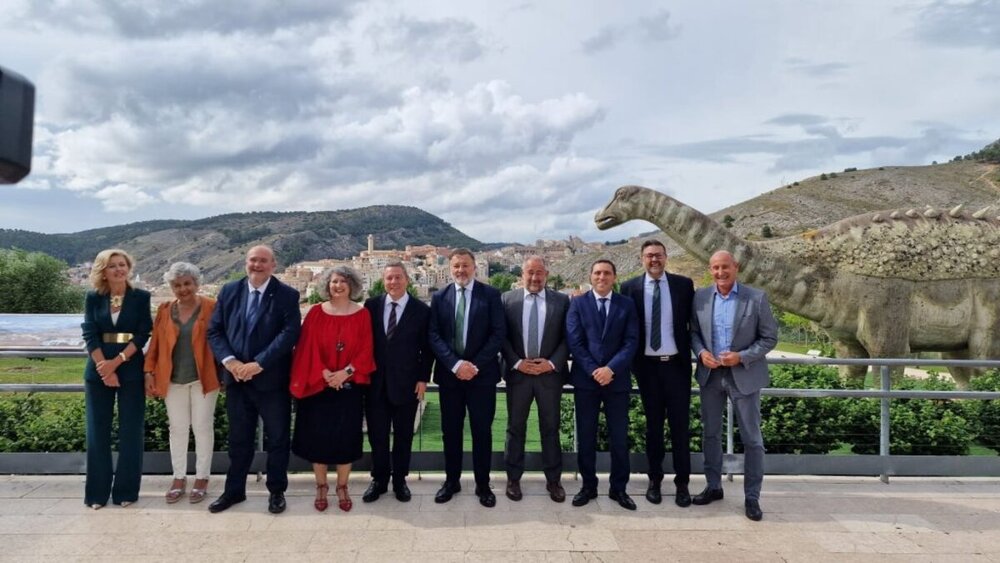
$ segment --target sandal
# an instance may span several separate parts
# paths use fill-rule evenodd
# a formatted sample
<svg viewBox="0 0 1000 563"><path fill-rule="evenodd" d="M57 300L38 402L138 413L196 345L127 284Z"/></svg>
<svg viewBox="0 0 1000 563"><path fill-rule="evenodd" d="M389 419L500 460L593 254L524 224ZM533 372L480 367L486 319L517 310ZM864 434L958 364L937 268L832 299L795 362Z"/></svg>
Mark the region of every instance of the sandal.
<svg viewBox="0 0 1000 563"><path fill-rule="evenodd" d="M337 495L339 500L339 507L342 511L349 512L353 506L353 503L348 493L348 485L346 484L342 485L338 484L336 488ZM343 491L343 496L340 495L341 491Z"/></svg>
<svg viewBox="0 0 1000 563"><path fill-rule="evenodd" d="M317 511L324 512L328 507L327 495L329 487L327 483L326 483L316 485L317 492L317 496L314 502L314 506Z"/></svg>
<svg viewBox="0 0 1000 563"><path fill-rule="evenodd" d="M207 494L208 478L203 479L196 479L190 494L189 497L189 501L192 505L198 503L204 500Z"/></svg>
<svg viewBox="0 0 1000 563"><path fill-rule="evenodd" d="M179 501L185 495L186 479L174 479L170 489L165 493L165 499L167 504L173 504Z"/></svg>

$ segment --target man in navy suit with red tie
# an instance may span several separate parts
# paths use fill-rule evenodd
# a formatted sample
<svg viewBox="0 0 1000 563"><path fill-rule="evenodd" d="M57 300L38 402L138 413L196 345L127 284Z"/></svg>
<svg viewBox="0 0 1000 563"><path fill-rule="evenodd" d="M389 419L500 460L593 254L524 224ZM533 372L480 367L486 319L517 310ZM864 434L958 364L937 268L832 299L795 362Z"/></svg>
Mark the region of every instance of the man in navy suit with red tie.
<svg viewBox="0 0 1000 563"><path fill-rule="evenodd" d="M492 454L492 426L496 409L496 386L500 379L499 352L505 336L505 316L500 294L496 289L474 280L476 269L474 256L470 250L461 248L453 251L449 259L450 269L454 282L432 296L429 335L431 347L436 358L433 378L440 388L441 418L446 471L446 480L435 496L435 503L446 503L461 490L460 477L462 468L464 424L467 413L470 420L476 493L482 506L495 507L496 499L490 487L490 470Z"/></svg>
<svg viewBox="0 0 1000 563"><path fill-rule="evenodd" d="M221 512L246 499L246 480L253 460L258 416L263 422L267 460L268 511L275 514L283 512L286 507L287 471L290 449L291 402L289 378L293 348L297 342L301 326L298 292L273 277L276 262L271 247L255 246L248 251L246 259L246 278L226 284L220 291L207 333L211 349L224 366L223 373L227 399L229 457L230 465L223 494L208 507L211 513Z"/></svg>
<svg viewBox="0 0 1000 563"><path fill-rule="evenodd" d="M363 502L372 502L388 491L388 485L391 477L393 491L398 501L407 502L412 498L405 479L409 471L415 420L419 402L423 399L433 362L433 354L429 346L428 333L430 310L428 305L408 295L409 276L402 262L394 261L387 264L383 270L383 282L387 293L367 300L365 304L371 314L376 371L371 374L371 382L365 394L365 414L368 425L368 438L372 453L372 480L363 497ZM390 455L390 435L394 436Z"/></svg>
<svg viewBox="0 0 1000 563"><path fill-rule="evenodd" d="M630 367L639 342L639 327L634 303L631 299L613 291L617 269L610 260L602 259L592 263L590 277L593 290L571 300L566 322L567 342L573 358L571 373L576 413L578 449L578 466L584 484L572 501L573 506L583 506L597 497L596 455L599 411L604 407L610 444L611 462L609 497L628 511L637 507L626 491L630 470L628 447L628 415L631 385Z"/></svg>

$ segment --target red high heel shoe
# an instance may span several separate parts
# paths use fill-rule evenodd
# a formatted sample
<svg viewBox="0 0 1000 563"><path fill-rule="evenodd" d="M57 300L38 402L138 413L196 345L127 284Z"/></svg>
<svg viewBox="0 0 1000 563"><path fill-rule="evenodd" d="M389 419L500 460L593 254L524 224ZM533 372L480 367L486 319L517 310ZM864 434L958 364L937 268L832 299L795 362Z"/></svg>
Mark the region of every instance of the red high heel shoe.
<svg viewBox="0 0 1000 563"><path fill-rule="evenodd" d="M317 497L314 502L314 506L316 510L321 512L325 511L328 507L327 493L329 488L328 484L325 483L316 485L317 493Z"/></svg>
<svg viewBox="0 0 1000 563"><path fill-rule="evenodd" d="M341 485L337 484L336 491L339 501L339 508L343 511L347 512L351 510L353 506L353 503L348 493L348 484ZM341 491L343 491L343 496L341 496Z"/></svg>

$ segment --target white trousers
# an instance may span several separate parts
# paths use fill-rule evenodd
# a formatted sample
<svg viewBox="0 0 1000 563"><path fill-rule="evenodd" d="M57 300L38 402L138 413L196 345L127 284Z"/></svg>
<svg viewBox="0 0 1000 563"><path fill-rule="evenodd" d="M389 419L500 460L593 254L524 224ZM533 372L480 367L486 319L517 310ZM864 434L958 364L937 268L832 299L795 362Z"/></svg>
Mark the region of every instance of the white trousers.
<svg viewBox="0 0 1000 563"><path fill-rule="evenodd" d="M193 428L196 455L195 478L206 479L210 476L214 442L214 412L219 389L203 395L201 381L196 381L186 384L170 384L165 402L169 423L169 435L171 459L174 479L184 479L187 472L189 433Z"/></svg>

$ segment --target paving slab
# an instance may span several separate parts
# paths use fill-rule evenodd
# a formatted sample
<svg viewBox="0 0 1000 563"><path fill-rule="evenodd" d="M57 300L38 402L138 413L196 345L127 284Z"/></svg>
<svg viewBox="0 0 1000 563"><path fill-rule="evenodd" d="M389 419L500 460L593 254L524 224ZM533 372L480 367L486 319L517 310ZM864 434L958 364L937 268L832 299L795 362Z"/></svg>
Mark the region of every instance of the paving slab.
<svg viewBox="0 0 1000 563"><path fill-rule="evenodd" d="M355 503L350 513L341 512L334 501L324 514L313 509L314 485L311 474L291 475L286 514L272 515L266 512L267 492L262 483L250 479L247 501L221 514L210 514L206 508L221 486L222 476L213 477L210 499L200 504L166 504L162 497L170 482L169 476L145 476L139 501L130 507L109 506L95 511L82 505L82 476L2 476L0 484L0 561L234 561L461 562L566 562L725 561L769 562L938 561L1000 562L1000 479L894 478L887 485L874 477L774 476L766 479L761 502L765 520L756 523L744 518L741 479L724 482L725 499L706 506L676 507L668 495L659 506L644 500L646 478L633 475L628 490L639 506L637 511L625 511L604 494L583 508L549 500L542 475L526 475L521 482L526 497L516 503L503 496L501 479L496 480L497 507L482 508L472 491L472 476L463 477L463 491L447 504L433 502L442 476L431 474L411 477L412 501L403 504L389 494L370 504L360 498L367 485L367 476L356 475L349 484ZM563 478L570 499L580 484L571 474ZM699 491L703 485L698 477L690 488Z"/></svg>

